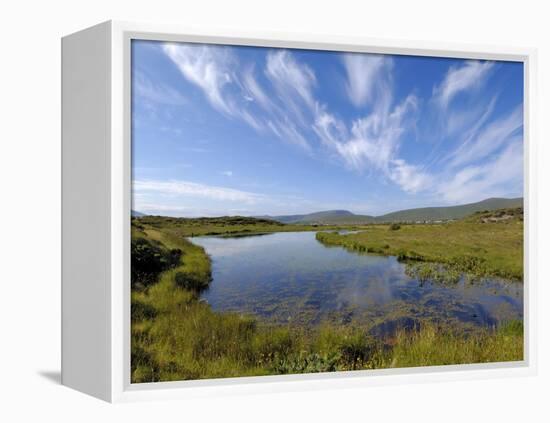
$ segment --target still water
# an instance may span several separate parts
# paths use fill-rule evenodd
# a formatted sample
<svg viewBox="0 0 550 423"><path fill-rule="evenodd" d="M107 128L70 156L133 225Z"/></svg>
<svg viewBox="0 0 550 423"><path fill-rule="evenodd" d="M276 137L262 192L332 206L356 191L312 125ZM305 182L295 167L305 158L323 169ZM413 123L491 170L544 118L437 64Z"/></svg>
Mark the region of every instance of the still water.
<svg viewBox="0 0 550 423"><path fill-rule="evenodd" d="M277 323L293 323L303 325L316 325L323 322L342 323L360 322L369 323L375 332L379 330L383 332L394 323L402 326L426 319L447 324L459 324L469 326L493 326L502 321L523 318L523 284L488 279L474 283L461 282L452 287L426 283L422 284L405 274L405 265L390 257L353 253L339 247L325 247L315 239L315 232L291 232L236 238L201 237L191 239L195 244L203 246L213 261L213 280L209 289L201 295L215 310L251 314L260 319Z"/></svg>

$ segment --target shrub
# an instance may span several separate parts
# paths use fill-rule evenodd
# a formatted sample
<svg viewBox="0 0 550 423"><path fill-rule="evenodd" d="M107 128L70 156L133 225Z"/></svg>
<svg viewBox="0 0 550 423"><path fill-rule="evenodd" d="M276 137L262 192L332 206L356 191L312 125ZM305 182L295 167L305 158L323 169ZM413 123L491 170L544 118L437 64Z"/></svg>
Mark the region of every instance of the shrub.
<svg viewBox="0 0 550 423"><path fill-rule="evenodd" d="M168 266L170 268L178 266L180 264L180 260L182 255L182 250L178 248L174 249L171 249L168 254L167 256Z"/></svg>
<svg viewBox="0 0 550 423"><path fill-rule="evenodd" d="M204 278L197 274L184 272L176 272L174 276L174 280L177 286L181 288L199 292L207 288L210 281L208 278Z"/></svg>
<svg viewBox="0 0 550 423"><path fill-rule="evenodd" d="M374 352L374 343L363 334L358 333L345 338L340 349L342 360L346 368L354 370L363 366L370 358Z"/></svg>
<svg viewBox="0 0 550 423"><path fill-rule="evenodd" d="M157 311L153 306L142 301L132 298L131 305L131 320L137 322L145 320L150 320L156 317Z"/></svg>
<svg viewBox="0 0 550 423"><path fill-rule="evenodd" d="M182 252L178 249L168 250L144 238L132 239L131 248L131 280L132 288L144 288L156 282L158 275L163 271L169 268L174 267L179 263Z"/></svg>
<svg viewBox="0 0 550 423"><path fill-rule="evenodd" d="M394 223L390 225L389 229L392 230L398 230L402 227L399 224L395 223Z"/></svg>

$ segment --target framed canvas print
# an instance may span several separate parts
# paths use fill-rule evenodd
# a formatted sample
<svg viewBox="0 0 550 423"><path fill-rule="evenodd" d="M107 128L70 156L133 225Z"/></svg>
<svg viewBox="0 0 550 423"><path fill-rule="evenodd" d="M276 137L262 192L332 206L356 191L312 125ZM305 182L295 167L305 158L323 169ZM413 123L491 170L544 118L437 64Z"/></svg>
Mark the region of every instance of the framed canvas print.
<svg viewBox="0 0 550 423"><path fill-rule="evenodd" d="M62 383L109 401L244 392L530 374L535 370L533 244L535 211L532 122L534 52L528 50L276 34L232 34L150 25L108 22L63 38L63 304Z"/></svg>

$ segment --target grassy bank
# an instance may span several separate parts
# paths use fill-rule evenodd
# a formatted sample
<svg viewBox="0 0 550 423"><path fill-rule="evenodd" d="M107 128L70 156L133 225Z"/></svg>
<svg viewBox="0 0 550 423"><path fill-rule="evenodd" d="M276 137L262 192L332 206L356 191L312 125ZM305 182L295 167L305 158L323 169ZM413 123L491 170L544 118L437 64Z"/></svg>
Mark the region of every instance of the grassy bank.
<svg viewBox="0 0 550 423"><path fill-rule="evenodd" d="M440 279L444 282L456 282L462 273L475 277L493 276L516 280L523 280L523 214L514 209L501 211L477 213L464 220L438 224L398 225L372 225L359 233L342 235L331 232L317 232L317 240L328 246L339 246L355 251L397 256L401 260L409 262L409 273L422 279Z"/></svg>
<svg viewBox="0 0 550 423"><path fill-rule="evenodd" d="M142 218L134 221L132 227L132 295L131 301L132 323L132 382L141 382L334 371L378 368L522 360L523 328L521 323L513 322L498 329L483 329L466 335L427 322L414 332L399 332L389 339L376 339L367 335L369 327L323 325L316 328L268 325L245 315L214 312L209 305L200 300L200 292L211 282L211 262L206 252L183 237L192 226L162 220L149 222ZM251 232L269 224L264 223L242 222ZM212 231L215 226L207 224L205 228L193 227L193 232ZM242 233L242 227L235 225L224 233ZM216 230L231 227L226 221L222 226L218 220ZM367 230L389 230L381 227Z"/></svg>
<svg viewBox="0 0 550 423"><path fill-rule="evenodd" d="M327 230L350 229L357 229L361 227L353 225L306 225L296 224L288 225L271 220L237 216L207 218L180 218L156 216L145 216L132 220L135 227L158 229L163 231L167 231L178 237L209 236L235 236L251 234L263 234L277 232L317 231L321 228Z"/></svg>

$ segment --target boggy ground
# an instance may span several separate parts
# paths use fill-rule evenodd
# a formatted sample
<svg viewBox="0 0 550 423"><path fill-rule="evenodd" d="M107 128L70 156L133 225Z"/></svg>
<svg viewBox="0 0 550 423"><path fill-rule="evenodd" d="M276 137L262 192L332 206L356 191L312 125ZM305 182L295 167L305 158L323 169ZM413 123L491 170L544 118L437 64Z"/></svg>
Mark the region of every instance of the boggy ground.
<svg viewBox="0 0 550 423"><path fill-rule="evenodd" d="M262 221L258 223L248 218L241 222L212 220L157 218L139 218L132 221L132 295L131 302L132 324L132 383L143 382L366 369L510 361L523 360L523 323L515 320L496 328L480 329L466 333L431 322L399 330L389 338L382 339L369 335L369 327L325 324L315 328L266 324L246 315L214 312L209 305L200 300L200 292L211 282L211 262L205 251L187 240L185 236L204 234L234 234L272 232L283 230L313 230L313 227L297 227ZM392 230L387 226L368 226L365 232L341 236L334 233L323 235L321 241L356 249L355 244L348 244L351 240L366 249L383 248L376 253L393 254L411 251L429 262L452 264L452 257L467 255L483 257L484 273L500 272L498 265L502 263L505 275L521 276L521 222L518 217L481 223L482 214L468 220L441 225L404 225Z"/></svg>
<svg viewBox="0 0 550 423"><path fill-rule="evenodd" d="M353 251L395 256L408 263L410 275L423 279L433 279L448 283L457 282L462 274L472 279L492 276L512 280L523 281L523 209L505 209L488 212L480 212L460 221L434 224L414 224L372 225L357 233L343 234L332 232L318 232L315 237L326 246L340 246Z"/></svg>

